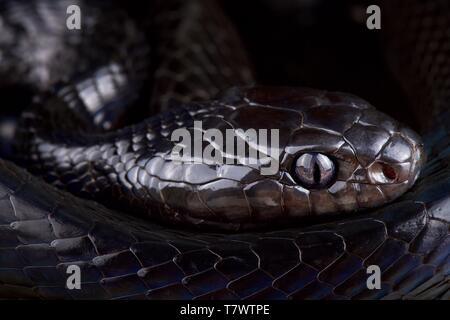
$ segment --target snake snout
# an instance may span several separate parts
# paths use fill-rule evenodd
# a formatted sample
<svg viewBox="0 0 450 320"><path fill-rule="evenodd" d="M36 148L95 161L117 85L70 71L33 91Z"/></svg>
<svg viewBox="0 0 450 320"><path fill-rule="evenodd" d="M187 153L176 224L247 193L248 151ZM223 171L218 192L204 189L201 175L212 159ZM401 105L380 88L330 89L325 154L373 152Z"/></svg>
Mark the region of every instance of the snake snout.
<svg viewBox="0 0 450 320"><path fill-rule="evenodd" d="M408 129L406 132L401 132L392 136L386 144L379 156L371 165L368 169L370 178L373 183L380 184L397 184L404 183L410 186L415 182L425 161L426 156L424 152L423 145L419 137Z"/></svg>

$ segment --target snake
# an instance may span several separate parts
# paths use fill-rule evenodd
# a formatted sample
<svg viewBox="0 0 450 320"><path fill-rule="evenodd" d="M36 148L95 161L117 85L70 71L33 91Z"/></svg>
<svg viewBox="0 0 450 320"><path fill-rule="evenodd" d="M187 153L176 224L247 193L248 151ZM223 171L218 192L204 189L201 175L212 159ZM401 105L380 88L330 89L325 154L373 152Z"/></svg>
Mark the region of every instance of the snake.
<svg viewBox="0 0 450 320"><path fill-rule="evenodd" d="M236 29L219 4L212 1L151 1L142 12L126 11L116 3L38 0L24 1L0 1L0 85L3 93L12 89L30 97L13 130L1 131L2 142L15 152L0 160L0 297L8 299L251 299L449 299L450 207L449 98L450 6L446 0L382 2L383 36L389 63L405 92L410 110L421 118L420 135L353 94L315 89L257 85L252 67ZM211 163L186 152L187 157L173 158L176 147L191 145L172 139L176 129L192 136L202 134L202 144L214 155ZM216 137L229 132L246 147L244 154L221 149ZM82 12L81 29L71 30L66 23L68 7L76 3ZM80 289L69 289L67 281L72 266L78 266L81 276ZM279 138L265 141L245 134L250 131L274 130ZM375 266L380 270L379 288L369 288L369 268ZM277 170L264 175L262 169L274 164Z"/></svg>

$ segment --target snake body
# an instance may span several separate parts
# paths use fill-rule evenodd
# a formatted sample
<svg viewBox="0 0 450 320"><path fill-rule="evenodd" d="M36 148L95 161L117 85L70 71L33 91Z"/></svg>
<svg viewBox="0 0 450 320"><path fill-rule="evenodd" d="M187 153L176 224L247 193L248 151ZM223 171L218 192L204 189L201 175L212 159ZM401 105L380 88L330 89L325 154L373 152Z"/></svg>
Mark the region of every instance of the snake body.
<svg viewBox="0 0 450 320"><path fill-rule="evenodd" d="M157 29L158 48L146 47L138 26L114 10L104 9L92 14L106 19L112 15L128 23L122 31L93 27L77 41L63 37L64 32L53 29L49 39L62 44L53 53L72 53L67 57L76 57L79 50L88 50L101 35L111 34L117 38L95 45L98 54L87 53L76 75L74 70L55 71L53 62L40 73L33 55L20 56L24 51L7 43L3 48L13 62L9 65L22 75L10 80L35 87L39 91L53 83L59 73L67 74L63 84L39 99L36 106L24 114L20 131L20 149L28 168L55 185L96 201L85 200L55 188L9 162L0 162L0 296L8 298L179 299L293 299L449 298L449 220L448 117L445 107L448 98L442 90L423 91L420 97L434 97L433 113L424 129L431 133L425 142L429 160L425 166L421 140L416 134L355 96L311 89L277 88L246 86L253 81L245 54L229 49L240 46L233 29L215 4L201 0L186 4L175 2L171 5L155 3L161 13L151 25ZM251 167L238 161L232 165L192 163L175 164L168 156L174 145L169 136L177 128L192 128L194 120L202 120L205 127L218 129L279 128L282 154L277 174L265 177L260 174L261 164ZM291 169L297 155L310 152L332 155L338 169L335 184L318 190L300 186ZM117 130L125 106L133 105L149 83L153 84L150 106L159 106L161 113L138 124ZM67 266L76 264L82 269L82 290L70 290L66 288ZM367 268L372 264L381 268L381 290L370 290L367 286ZM300 220L331 215L334 221L293 228ZM395 169L394 181L379 181L380 163ZM25 6L33 18L40 15L40 5ZM223 36L210 37L217 24L227 29ZM376 207L396 199L394 203L360 213L349 213L359 209ZM231 85L243 85L214 98L217 92ZM3 9L3 16L14 20L13 9ZM398 40L396 53L409 57ZM56 9L49 1L36 1L45 8ZM419 114L421 100L411 103ZM30 45L29 34L24 32L24 44ZM449 8L443 2L435 1L437 7ZM156 223L155 218L178 226ZM184 20L177 12L189 13ZM198 32L199 24L209 32ZM126 39L118 49L115 42ZM277 222L283 225L268 231ZM13 1L10 8L21 9ZM415 182L415 186L397 200ZM183 60L188 69L178 65ZM41 88L34 86L37 78Z"/></svg>

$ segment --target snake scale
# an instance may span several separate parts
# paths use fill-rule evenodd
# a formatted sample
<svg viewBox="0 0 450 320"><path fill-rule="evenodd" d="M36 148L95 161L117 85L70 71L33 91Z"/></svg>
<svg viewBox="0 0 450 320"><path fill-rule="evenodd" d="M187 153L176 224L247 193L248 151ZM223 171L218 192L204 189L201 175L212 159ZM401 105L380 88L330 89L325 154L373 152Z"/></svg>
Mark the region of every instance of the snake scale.
<svg viewBox="0 0 450 320"><path fill-rule="evenodd" d="M16 132L8 142L16 144L18 161L33 174L4 159L0 161L0 298L51 299L449 299L450 207L449 127L450 77L450 7L447 1L390 1L381 5L387 58L407 95L411 112L421 118L423 143L418 135L354 95L312 89L254 86L253 72L234 29L217 4L211 1L152 1L148 7L152 19L117 9L116 5L77 1L83 13L83 28L79 31L67 31L65 10L74 1L0 1L0 87L24 88L36 95L33 105L25 110ZM279 128L281 156L277 174L261 176L259 163L253 167L238 161L233 164L174 163L168 156L173 146L169 134L179 127L191 129L195 120L201 120L205 129ZM82 277L81 290L66 289L67 269L70 264L80 266ZM367 286L367 266L376 265L381 269L381 289L371 290ZM149 105L143 114L136 106ZM157 114L144 120L150 112Z"/></svg>

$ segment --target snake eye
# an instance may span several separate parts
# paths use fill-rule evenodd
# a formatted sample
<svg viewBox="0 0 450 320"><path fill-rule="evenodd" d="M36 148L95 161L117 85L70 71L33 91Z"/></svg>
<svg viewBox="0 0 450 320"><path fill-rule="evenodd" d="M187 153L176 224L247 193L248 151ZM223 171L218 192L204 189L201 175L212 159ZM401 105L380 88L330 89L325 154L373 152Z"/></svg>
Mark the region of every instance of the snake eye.
<svg viewBox="0 0 450 320"><path fill-rule="evenodd" d="M328 187L333 182L336 175L336 167L334 162L328 157L320 153L306 153L299 156L294 165L293 172L295 178L299 183L308 188L315 189L320 189Z"/></svg>

